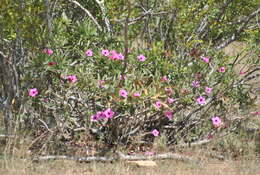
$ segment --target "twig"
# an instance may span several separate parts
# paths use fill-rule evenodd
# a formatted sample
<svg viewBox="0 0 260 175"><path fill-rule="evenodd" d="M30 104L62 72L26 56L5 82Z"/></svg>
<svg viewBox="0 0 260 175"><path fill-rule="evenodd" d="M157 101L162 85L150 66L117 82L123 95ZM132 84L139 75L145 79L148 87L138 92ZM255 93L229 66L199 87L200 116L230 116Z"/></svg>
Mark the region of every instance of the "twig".
<svg viewBox="0 0 260 175"><path fill-rule="evenodd" d="M117 153L121 161L122 160L152 160L150 159L155 160L172 159L181 161L185 161L198 163L198 161L196 161L193 159L187 156L182 155L175 153L170 153L172 152L162 154L158 154L149 156L137 155L126 155L119 151L115 152Z"/></svg>
<svg viewBox="0 0 260 175"><path fill-rule="evenodd" d="M102 30L102 28L97 21L89 11L76 1L74 0L69 0L69 2L73 3L82 9L92 20L96 25L101 32Z"/></svg>
<svg viewBox="0 0 260 175"><path fill-rule="evenodd" d="M15 136L16 135L12 135L0 134L0 138L14 138Z"/></svg>
<svg viewBox="0 0 260 175"><path fill-rule="evenodd" d="M96 1L98 4L102 12L103 17L104 15L104 19L107 29L107 31L110 33L112 33L112 26L111 28L110 22L106 15L107 13L106 14L106 9L104 4L104 0L96 0Z"/></svg>
<svg viewBox="0 0 260 175"><path fill-rule="evenodd" d="M130 0L127 1L127 6L128 12L127 16L125 20L124 33L124 58L125 56L124 63L124 68L122 74L123 75L124 75L127 68L128 55L129 51L128 38L128 27L129 19L131 12L131 7Z"/></svg>
<svg viewBox="0 0 260 175"><path fill-rule="evenodd" d="M186 161L196 163L200 163L200 162L191 158L190 157L174 153L167 153L154 155L150 156L136 155L134 156L126 155L119 151L116 151L117 155L111 157L99 156L93 156L81 157L62 155L54 155L42 156L36 157L31 160L35 161L39 161L56 160L72 160L82 162L87 162L85 163L92 162L97 162L95 161L104 162L109 162L121 160L125 161L144 160L157 160L172 159L180 161Z"/></svg>
<svg viewBox="0 0 260 175"><path fill-rule="evenodd" d="M202 139L204 140L200 140L196 142L182 144L175 146L178 147L190 147L194 146L203 145L208 143L212 141L214 139Z"/></svg>

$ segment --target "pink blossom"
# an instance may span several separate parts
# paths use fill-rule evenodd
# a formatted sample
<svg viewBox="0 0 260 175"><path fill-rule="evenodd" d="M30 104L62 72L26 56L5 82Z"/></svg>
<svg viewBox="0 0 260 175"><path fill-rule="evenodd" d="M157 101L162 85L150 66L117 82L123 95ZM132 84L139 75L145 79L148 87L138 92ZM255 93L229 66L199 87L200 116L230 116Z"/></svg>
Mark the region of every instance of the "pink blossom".
<svg viewBox="0 0 260 175"><path fill-rule="evenodd" d="M209 87L205 87L205 92L208 94L210 94L212 90L213 89Z"/></svg>
<svg viewBox="0 0 260 175"><path fill-rule="evenodd" d="M172 94L173 92L172 88L166 87L165 90L167 93Z"/></svg>
<svg viewBox="0 0 260 175"><path fill-rule="evenodd" d="M166 117L170 120L173 118L173 112L169 110L164 113Z"/></svg>
<svg viewBox="0 0 260 175"><path fill-rule="evenodd" d="M144 62L146 59L147 58L143 55L139 55L138 57L137 55L137 59L141 62Z"/></svg>
<svg viewBox="0 0 260 175"><path fill-rule="evenodd" d="M146 156L151 156L155 154L155 152L147 151L145 153Z"/></svg>
<svg viewBox="0 0 260 175"><path fill-rule="evenodd" d="M224 73L225 71L225 67L223 66L219 68L219 72L220 72Z"/></svg>
<svg viewBox="0 0 260 175"><path fill-rule="evenodd" d="M48 66L52 66L57 64L57 62L50 62L49 61Z"/></svg>
<svg viewBox="0 0 260 175"><path fill-rule="evenodd" d="M207 137L207 139L213 139L213 135L212 134L208 134Z"/></svg>
<svg viewBox="0 0 260 175"><path fill-rule="evenodd" d="M73 83L77 82L77 78L76 75L69 75L64 78L66 79L71 83Z"/></svg>
<svg viewBox="0 0 260 175"><path fill-rule="evenodd" d="M195 79L192 83L192 86L196 88L200 87L200 82L196 80Z"/></svg>
<svg viewBox="0 0 260 175"><path fill-rule="evenodd" d="M48 56L49 54L49 56L53 54L53 50L51 49L44 49L44 51Z"/></svg>
<svg viewBox="0 0 260 175"><path fill-rule="evenodd" d="M247 72L245 72L241 70L239 73L241 75L245 74Z"/></svg>
<svg viewBox="0 0 260 175"><path fill-rule="evenodd" d="M31 88L33 89L29 89L29 96L33 97L37 96L39 92L38 92L37 88Z"/></svg>
<svg viewBox="0 0 260 175"><path fill-rule="evenodd" d="M109 108L105 110L104 113L105 117L108 119L109 119L113 118L114 114L114 113L111 108Z"/></svg>
<svg viewBox="0 0 260 175"><path fill-rule="evenodd" d="M140 97L142 95L138 92L137 92L132 95L135 97Z"/></svg>
<svg viewBox="0 0 260 175"><path fill-rule="evenodd" d="M173 92L172 88L170 88L166 87L165 90L168 94L173 94Z"/></svg>
<svg viewBox="0 0 260 175"><path fill-rule="evenodd" d="M209 63L209 58L207 57L201 57L201 58L205 63Z"/></svg>
<svg viewBox="0 0 260 175"><path fill-rule="evenodd" d="M101 54L102 52L102 55L107 56L109 56L109 52L110 54L109 50L102 50Z"/></svg>
<svg viewBox="0 0 260 175"><path fill-rule="evenodd" d="M91 116L91 121L93 122L97 122L99 119L97 115L95 114Z"/></svg>
<svg viewBox="0 0 260 175"><path fill-rule="evenodd" d="M156 137L159 136L159 131L156 129L152 130L153 137L154 136Z"/></svg>
<svg viewBox="0 0 260 175"><path fill-rule="evenodd" d="M122 89L120 90L119 91L119 95L125 98L127 98L128 94L128 92L126 90Z"/></svg>
<svg viewBox="0 0 260 175"><path fill-rule="evenodd" d="M159 100L154 103L156 104L154 104L157 109L161 108L162 106L162 104L160 100Z"/></svg>
<svg viewBox="0 0 260 175"><path fill-rule="evenodd" d="M214 124L214 127L219 127L221 124L222 123L220 118L217 116L216 117L212 117L211 121L212 119L212 122L213 126Z"/></svg>
<svg viewBox="0 0 260 175"><path fill-rule="evenodd" d="M90 49L89 49L84 53L88 56L93 56L93 51Z"/></svg>
<svg viewBox="0 0 260 175"><path fill-rule="evenodd" d="M117 55L118 59L119 60L124 60L124 55L121 53L120 53Z"/></svg>
<svg viewBox="0 0 260 175"><path fill-rule="evenodd" d="M106 118L106 114L105 116L104 112L100 111L96 113L96 115L98 119L102 119Z"/></svg>
<svg viewBox="0 0 260 175"><path fill-rule="evenodd" d="M126 79L126 75L120 75L119 78L121 80L125 80Z"/></svg>
<svg viewBox="0 0 260 175"><path fill-rule="evenodd" d="M258 116L260 116L260 112L256 112L258 111L254 112L251 112L251 114Z"/></svg>
<svg viewBox="0 0 260 175"><path fill-rule="evenodd" d="M115 50L111 50L108 57L112 60L118 60L119 58L118 54Z"/></svg>
<svg viewBox="0 0 260 175"><path fill-rule="evenodd" d="M98 83L99 88L104 88L104 84L106 82L103 80L99 80Z"/></svg>
<svg viewBox="0 0 260 175"><path fill-rule="evenodd" d="M167 100L168 103L171 104L175 101L175 99L168 97Z"/></svg>
<svg viewBox="0 0 260 175"><path fill-rule="evenodd" d="M201 97L197 98L197 102L201 105L205 105L206 103L206 101L204 97L203 96L199 96Z"/></svg>
<svg viewBox="0 0 260 175"><path fill-rule="evenodd" d="M167 81L169 80L167 76L166 75L162 77L162 80L166 82Z"/></svg>

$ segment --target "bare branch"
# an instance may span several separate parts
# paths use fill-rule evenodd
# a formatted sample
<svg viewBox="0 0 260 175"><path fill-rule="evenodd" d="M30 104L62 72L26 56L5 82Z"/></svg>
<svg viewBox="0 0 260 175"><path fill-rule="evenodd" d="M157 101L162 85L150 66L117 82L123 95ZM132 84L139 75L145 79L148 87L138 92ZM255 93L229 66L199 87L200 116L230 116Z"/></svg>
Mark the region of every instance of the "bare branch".
<svg viewBox="0 0 260 175"><path fill-rule="evenodd" d="M121 152L117 151L117 155L113 157L97 156L93 156L81 157L61 155L61 156L56 155L42 156L37 157L33 159L33 161L37 161L56 160L72 160L82 162L93 162L97 161L104 162L109 162L113 161L122 160L126 161L128 160L132 161L137 160L157 160L172 159L180 161L184 161L196 163L200 163L200 162L191 158L190 157L174 153L168 153L153 155L149 156L141 155L133 155L135 156L126 155Z"/></svg>
<svg viewBox="0 0 260 175"><path fill-rule="evenodd" d="M104 17L106 27L108 32L111 33L112 33L112 28L110 24L110 22L106 15L106 8L104 4L104 0L96 0L96 1L98 4L102 12L102 14Z"/></svg>
<svg viewBox="0 0 260 175"><path fill-rule="evenodd" d="M260 8L257 9L257 10L252 13L247 17L244 19L242 25L228 38L220 44L214 48L217 50L219 50L225 47L232 42L236 40L241 33L246 27L250 20L258 14L260 13Z"/></svg>
<svg viewBox="0 0 260 175"><path fill-rule="evenodd" d="M92 20L96 25L101 32L102 30L102 28L97 21L89 11L76 1L74 0L69 0L69 2L73 3L82 9Z"/></svg>

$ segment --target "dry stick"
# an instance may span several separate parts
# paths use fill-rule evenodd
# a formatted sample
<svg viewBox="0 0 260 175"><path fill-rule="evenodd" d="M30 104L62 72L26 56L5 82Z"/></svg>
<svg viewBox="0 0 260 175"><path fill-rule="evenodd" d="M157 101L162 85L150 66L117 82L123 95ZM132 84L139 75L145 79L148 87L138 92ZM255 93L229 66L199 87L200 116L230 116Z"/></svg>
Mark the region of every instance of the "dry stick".
<svg viewBox="0 0 260 175"><path fill-rule="evenodd" d="M61 156L50 155L48 156L42 156L36 157L31 160L35 161L39 161L56 160L72 160L82 162L93 162L97 161L104 162L108 162L121 160L126 161L145 160L160 160L171 159L180 161L184 161L196 163L201 163L197 160L195 160L187 156L182 155L174 153L168 153L153 155L151 156L135 155L134 156L126 155L119 151L116 152L117 155L113 157L97 156L78 157L74 156L65 156L67 155Z"/></svg>
<svg viewBox="0 0 260 175"><path fill-rule="evenodd" d="M102 28L97 21L89 11L76 1L74 0L70 0L68 1L73 3L82 9L92 20L96 25L101 32L102 30Z"/></svg>
<svg viewBox="0 0 260 175"><path fill-rule="evenodd" d="M15 135L12 135L0 134L0 138L15 138Z"/></svg>
<svg viewBox="0 0 260 175"><path fill-rule="evenodd" d="M124 61L124 68L122 74L125 74L125 72L127 68L127 63L129 50L128 43L128 27L129 19L131 11L131 7L130 0L128 0L127 3L128 12L127 16L125 20L124 33L124 50L125 48L124 53L125 58Z"/></svg>
<svg viewBox="0 0 260 175"><path fill-rule="evenodd" d="M252 13L244 19L242 24L230 37L217 46L216 45L215 50L219 50L225 47L229 44L236 40L237 38L246 27L250 20L260 13L260 8L257 9L257 10Z"/></svg>
<svg viewBox="0 0 260 175"><path fill-rule="evenodd" d="M104 19L107 29L107 31L110 33L112 33L112 30L109 19L107 17L106 8L105 7L104 0L96 0L96 1L98 4L101 10L103 17L104 15Z"/></svg>

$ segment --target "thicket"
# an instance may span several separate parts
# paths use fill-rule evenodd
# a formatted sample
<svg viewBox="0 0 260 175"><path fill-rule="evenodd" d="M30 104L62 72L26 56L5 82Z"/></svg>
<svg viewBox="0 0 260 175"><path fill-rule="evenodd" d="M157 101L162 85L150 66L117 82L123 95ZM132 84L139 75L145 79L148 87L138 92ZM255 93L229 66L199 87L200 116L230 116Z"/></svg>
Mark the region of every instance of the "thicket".
<svg viewBox="0 0 260 175"><path fill-rule="evenodd" d="M32 136L37 138L30 148L51 148L57 153L62 146L75 143L87 145L95 141L99 141L108 146L151 144L156 136L164 136L168 145L179 145L223 136L235 130L252 115L248 115L249 109L256 100L247 82L259 69L259 49L257 45L260 34L259 29L259 15L260 11L256 0L227 0L223 1L213 0L202 0L136 1L110 0L106 1L98 0L59 1L39 0L22 0L17 3L9 0L2 0L0 10L0 35L1 39L0 44L0 103L4 116L6 134L12 134L16 131L29 131ZM245 52L254 50L247 59L246 67L239 70L240 74L236 74L233 68L239 62L240 58L227 56L221 50L230 43L237 40L246 42L248 47Z"/></svg>

